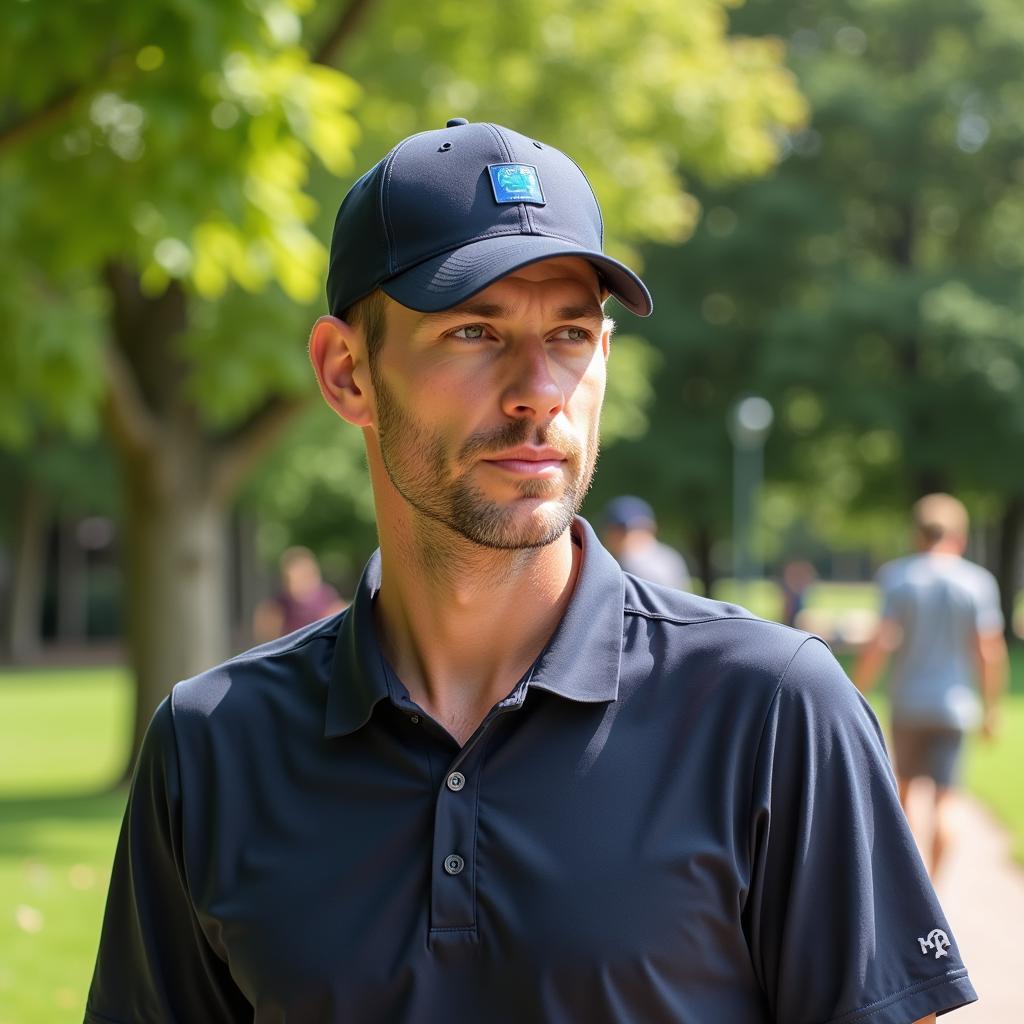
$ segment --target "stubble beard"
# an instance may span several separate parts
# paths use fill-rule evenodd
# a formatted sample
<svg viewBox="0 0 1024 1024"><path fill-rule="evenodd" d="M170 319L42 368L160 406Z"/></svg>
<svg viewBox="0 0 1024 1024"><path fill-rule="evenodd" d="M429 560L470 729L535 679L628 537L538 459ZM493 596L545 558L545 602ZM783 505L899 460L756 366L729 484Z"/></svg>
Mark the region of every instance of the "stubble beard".
<svg viewBox="0 0 1024 1024"><path fill-rule="evenodd" d="M371 375L376 395L380 452L389 480L404 500L424 518L439 523L467 540L492 550L515 551L543 547L555 541L568 529L580 507L593 479L598 453L596 428L588 447L552 428L541 429L526 419L511 421L497 430L473 433L461 446L456 462L469 468L479 457L531 443L551 446L563 454L569 478L560 495L543 513L525 517L516 509L517 502L503 503L493 501L472 483L468 471L450 479L449 456L443 439L420 424L402 407L372 364ZM541 499L555 496L560 485L556 480L521 480L515 485L520 499Z"/></svg>

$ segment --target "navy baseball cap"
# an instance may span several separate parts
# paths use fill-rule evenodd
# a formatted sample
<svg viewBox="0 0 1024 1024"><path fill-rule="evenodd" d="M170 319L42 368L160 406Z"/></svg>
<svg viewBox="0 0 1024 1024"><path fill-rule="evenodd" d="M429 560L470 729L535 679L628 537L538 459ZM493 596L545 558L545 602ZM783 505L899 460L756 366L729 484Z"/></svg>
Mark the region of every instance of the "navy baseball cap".
<svg viewBox="0 0 1024 1024"><path fill-rule="evenodd" d="M442 129L420 133L403 140L353 185L340 206L333 231L327 286L328 310L337 316L378 287L400 304L423 313L448 309L522 266L551 257L576 256L587 259L596 269L604 286L627 308L645 317L653 310L651 296L640 278L623 264L603 254L603 224L596 196L581 169L561 151L504 127L454 118Z"/></svg>
<svg viewBox="0 0 1024 1024"><path fill-rule="evenodd" d="M656 524L654 511L650 504L643 499L632 495L623 495L609 501L604 514L605 522L611 526L619 526L627 528L644 527L653 528Z"/></svg>

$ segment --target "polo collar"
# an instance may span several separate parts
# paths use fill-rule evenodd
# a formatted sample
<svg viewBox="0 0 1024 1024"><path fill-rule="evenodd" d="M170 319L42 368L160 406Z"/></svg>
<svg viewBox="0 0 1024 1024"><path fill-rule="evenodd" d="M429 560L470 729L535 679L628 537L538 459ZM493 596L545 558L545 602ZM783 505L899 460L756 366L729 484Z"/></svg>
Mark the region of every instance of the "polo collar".
<svg viewBox="0 0 1024 1024"><path fill-rule="evenodd" d="M527 688L543 690L583 704L616 700L623 635L624 579L620 568L586 521L576 516L571 529L582 550L581 564L574 591L561 622L527 675ZM352 733L367 723L377 703L390 696L389 671L377 639L372 606L381 584L381 559L379 549L369 558L351 606L340 622L329 684L324 736L333 737Z"/></svg>

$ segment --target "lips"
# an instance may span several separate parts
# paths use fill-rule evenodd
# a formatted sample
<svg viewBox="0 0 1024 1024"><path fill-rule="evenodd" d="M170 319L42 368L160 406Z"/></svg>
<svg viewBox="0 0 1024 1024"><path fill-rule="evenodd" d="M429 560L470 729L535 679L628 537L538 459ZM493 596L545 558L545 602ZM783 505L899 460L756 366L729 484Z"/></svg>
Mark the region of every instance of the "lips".
<svg viewBox="0 0 1024 1024"><path fill-rule="evenodd" d="M525 446L487 457L483 461L496 468L520 475L549 475L558 471L566 459L562 453L554 449L545 447L539 448Z"/></svg>
<svg viewBox="0 0 1024 1024"><path fill-rule="evenodd" d="M565 456L560 452L552 448L544 447L539 448L524 446L500 454L487 456L486 461L500 462L511 461L534 462L560 462L565 460Z"/></svg>

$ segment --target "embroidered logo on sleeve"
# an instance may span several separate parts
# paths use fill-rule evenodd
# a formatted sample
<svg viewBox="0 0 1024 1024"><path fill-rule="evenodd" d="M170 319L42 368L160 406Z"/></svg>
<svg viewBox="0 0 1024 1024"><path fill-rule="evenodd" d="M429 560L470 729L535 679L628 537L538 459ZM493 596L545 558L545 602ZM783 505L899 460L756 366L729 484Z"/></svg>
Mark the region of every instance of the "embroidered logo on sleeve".
<svg viewBox="0 0 1024 1024"><path fill-rule="evenodd" d="M930 949L935 951L935 959L949 955L947 952L950 946L950 941L946 933L939 929L932 929L925 938L918 937L918 941L923 955L927 955Z"/></svg>

